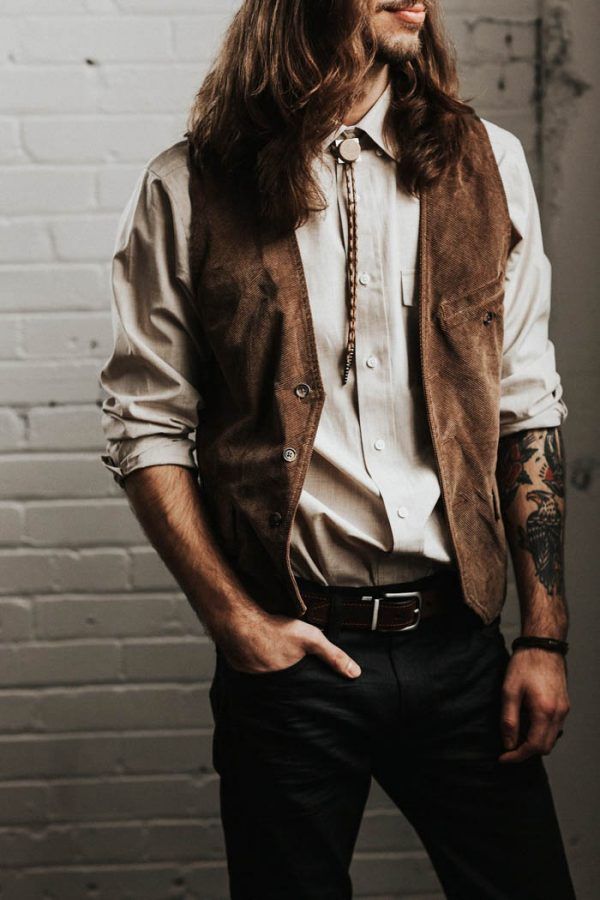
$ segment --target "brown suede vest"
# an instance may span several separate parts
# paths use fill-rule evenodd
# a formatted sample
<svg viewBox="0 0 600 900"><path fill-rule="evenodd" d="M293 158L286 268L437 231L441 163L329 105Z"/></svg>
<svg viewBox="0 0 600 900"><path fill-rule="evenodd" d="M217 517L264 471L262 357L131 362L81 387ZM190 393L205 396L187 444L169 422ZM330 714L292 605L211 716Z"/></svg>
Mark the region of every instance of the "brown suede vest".
<svg viewBox="0 0 600 900"><path fill-rule="evenodd" d="M294 230L278 240L265 236L247 196L205 171L200 175L188 154L192 211L190 261L200 319L210 351L208 364L197 374L204 405L199 404L196 446L201 492L218 541L252 598L266 610L299 617L306 610L290 564L291 531L325 398L302 263ZM418 288L421 372L429 426L446 514L465 600L488 624L500 611L506 596L506 544L495 479L499 430L499 401L503 335L504 276L508 255L521 236L512 225L502 182L484 123L476 117L471 122L466 152L453 171L420 193Z"/></svg>

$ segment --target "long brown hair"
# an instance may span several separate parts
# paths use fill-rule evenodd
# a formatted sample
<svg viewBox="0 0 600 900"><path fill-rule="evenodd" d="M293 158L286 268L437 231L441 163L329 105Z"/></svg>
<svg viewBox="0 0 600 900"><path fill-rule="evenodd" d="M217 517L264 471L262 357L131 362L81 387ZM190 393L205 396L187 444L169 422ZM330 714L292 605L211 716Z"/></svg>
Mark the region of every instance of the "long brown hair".
<svg viewBox="0 0 600 900"><path fill-rule="evenodd" d="M188 118L186 136L192 142L197 166L208 163L245 190L254 190L260 217L278 232L302 225L311 211L322 209L325 201L315 181L311 165L327 136L342 123L344 113L360 96L365 77L376 57L375 42L370 23L370 0L245 0L230 24L217 58L197 93ZM460 154L468 118L475 110L458 98L458 82L454 52L446 36L437 0L427 0L427 16L421 31L422 51L416 56L390 66L392 100L384 124L387 136L398 151L398 176L405 189L412 194L441 176Z"/></svg>

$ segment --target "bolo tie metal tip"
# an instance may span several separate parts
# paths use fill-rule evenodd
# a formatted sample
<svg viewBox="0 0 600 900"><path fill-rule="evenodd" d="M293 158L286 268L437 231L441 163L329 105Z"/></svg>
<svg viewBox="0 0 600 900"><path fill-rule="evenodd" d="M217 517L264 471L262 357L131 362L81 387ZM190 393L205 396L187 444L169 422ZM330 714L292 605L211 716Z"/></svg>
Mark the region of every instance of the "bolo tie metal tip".
<svg viewBox="0 0 600 900"><path fill-rule="evenodd" d="M343 386L347 383L349 376L349 372L351 368L353 362L354 356L354 349L352 349L347 355L344 367L342 382Z"/></svg>

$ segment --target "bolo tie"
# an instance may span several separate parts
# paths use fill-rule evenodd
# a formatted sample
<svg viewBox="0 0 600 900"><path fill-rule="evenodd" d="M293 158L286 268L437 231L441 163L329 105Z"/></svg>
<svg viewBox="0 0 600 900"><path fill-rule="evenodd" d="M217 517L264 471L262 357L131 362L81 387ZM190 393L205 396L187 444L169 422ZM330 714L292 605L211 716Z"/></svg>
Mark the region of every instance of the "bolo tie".
<svg viewBox="0 0 600 900"><path fill-rule="evenodd" d="M348 213L348 248L346 256L346 279L349 313L346 349L342 375L342 384L346 385L355 354L355 347L358 253L357 230L357 201L355 171L355 165L360 158L362 149L374 144L363 129L351 128L342 132L328 147L338 163L344 166L345 183Z"/></svg>

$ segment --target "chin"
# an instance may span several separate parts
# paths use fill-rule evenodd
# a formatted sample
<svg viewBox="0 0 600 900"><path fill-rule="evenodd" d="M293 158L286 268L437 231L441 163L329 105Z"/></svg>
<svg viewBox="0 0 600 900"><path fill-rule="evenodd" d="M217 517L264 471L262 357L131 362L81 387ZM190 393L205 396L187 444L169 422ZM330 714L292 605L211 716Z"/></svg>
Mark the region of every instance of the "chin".
<svg viewBox="0 0 600 900"><path fill-rule="evenodd" d="M414 58L420 54L422 48L419 31L411 34L404 34L396 38L388 38L379 42L377 47L376 56L378 61L392 64L401 62L407 59Z"/></svg>

